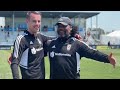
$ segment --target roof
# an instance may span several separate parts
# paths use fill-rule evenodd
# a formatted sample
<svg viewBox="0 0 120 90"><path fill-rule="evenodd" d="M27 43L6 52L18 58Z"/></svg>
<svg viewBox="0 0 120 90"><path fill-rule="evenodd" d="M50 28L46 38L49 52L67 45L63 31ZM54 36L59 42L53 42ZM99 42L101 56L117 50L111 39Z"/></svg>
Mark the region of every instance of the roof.
<svg viewBox="0 0 120 90"><path fill-rule="evenodd" d="M120 30L116 30L118 31L114 31L108 34L107 36L114 37L120 37Z"/></svg>
<svg viewBox="0 0 120 90"><path fill-rule="evenodd" d="M84 11L86 12L82 11L40 11L42 12L42 16L45 18L59 18L61 16L67 16L71 18L77 17L81 16L79 17L84 18L86 19L99 14L99 12L90 12ZM12 17L12 16L14 12L14 16L17 17L25 17L26 16L26 12L28 11L0 11L0 17Z"/></svg>

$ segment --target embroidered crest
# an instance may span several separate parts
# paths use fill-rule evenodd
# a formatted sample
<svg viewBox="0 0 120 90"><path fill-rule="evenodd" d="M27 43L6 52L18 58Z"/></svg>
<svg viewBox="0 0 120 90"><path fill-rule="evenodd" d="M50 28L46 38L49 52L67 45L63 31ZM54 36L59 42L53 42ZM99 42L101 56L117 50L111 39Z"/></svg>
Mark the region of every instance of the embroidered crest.
<svg viewBox="0 0 120 90"><path fill-rule="evenodd" d="M52 57L52 58L55 56L55 52L51 51L53 52L50 52L50 57Z"/></svg>
<svg viewBox="0 0 120 90"><path fill-rule="evenodd" d="M67 47L68 52L71 48L71 44L68 44Z"/></svg>

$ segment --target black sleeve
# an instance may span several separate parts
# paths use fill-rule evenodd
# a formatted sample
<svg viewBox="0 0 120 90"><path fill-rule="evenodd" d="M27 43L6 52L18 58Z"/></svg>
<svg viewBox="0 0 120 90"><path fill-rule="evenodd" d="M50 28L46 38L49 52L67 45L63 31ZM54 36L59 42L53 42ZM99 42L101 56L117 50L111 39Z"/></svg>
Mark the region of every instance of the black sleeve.
<svg viewBox="0 0 120 90"><path fill-rule="evenodd" d="M11 67L13 79L19 79L19 75L18 66L17 64L11 64Z"/></svg>
<svg viewBox="0 0 120 90"><path fill-rule="evenodd" d="M11 67L13 78L14 79L19 79L19 73L18 66L21 59L22 54L24 50L25 45L24 44L23 39L22 41L22 37L18 36L14 43L14 47L12 55Z"/></svg>
<svg viewBox="0 0 120 90"><path fill-rule="evenodd" d="M50 37L43 35L41 35L43 42L47 42L49 40L55 39L55 37Z"/></svg>
<svg viewBox="0 0 120 90"><path fill-rule="evenodd" d="M79 41L78 47L78 51L77 52L81 55L79 56L88 58L102 62L106 63L110 63L108 59L108 55L101 52L97 50L92 48L93 47L88 46L87 44L82 41Z"/></svg>
<svg viewBox="0 0 120 90"><path fill-rule="evenodd" d="M47 50L48 44L47 46L48 40L51 40L55 38L56 37L48 37L44 35L41 35L43 42L44 53L44 57L48 56L47 55Z"/></svg>

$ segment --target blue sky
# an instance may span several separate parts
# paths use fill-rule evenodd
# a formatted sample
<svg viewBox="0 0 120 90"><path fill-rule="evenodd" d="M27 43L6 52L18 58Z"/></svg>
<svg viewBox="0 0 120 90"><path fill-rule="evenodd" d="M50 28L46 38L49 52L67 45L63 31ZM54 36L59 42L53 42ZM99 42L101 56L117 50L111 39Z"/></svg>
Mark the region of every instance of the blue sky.
<svg viewBox="0 0 120 90"><path fill-rule="evenodd" d="M100 12L100 14L98 16L98 27L99 27L105 30L106 31L119 30L120 30L120 11L97 11L95 12ZM93 23L92 27L96 27L96 18L95 15L92 19L92 23ZM91 23L90 25L91 19L89 19L91 18L87 19L87 25L86 23L87 27L91 27Z"/></svg>

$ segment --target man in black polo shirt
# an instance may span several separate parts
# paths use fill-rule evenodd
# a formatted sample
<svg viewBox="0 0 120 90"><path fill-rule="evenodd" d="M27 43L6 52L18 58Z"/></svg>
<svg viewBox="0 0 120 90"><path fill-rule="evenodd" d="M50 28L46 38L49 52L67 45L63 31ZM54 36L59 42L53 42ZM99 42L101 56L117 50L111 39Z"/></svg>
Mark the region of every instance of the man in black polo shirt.
<svg viewBox="0 0 120 90"><path fill-rule="evenodd" d="M72 36L71 35L72 25L72 21L67 17L61 17L58 21L56 25L57 25L57 30L58 38L47 42L48 46L49 55L50 63L50 79L79 79L80 77L80 58L84 57L93 59L94 60L101 61L99 62L109 63L113 65L115 68L116 61L112 54L108 55L105 54L101 52L90 47L85 43L84 42L77 39Z"/></svg>

